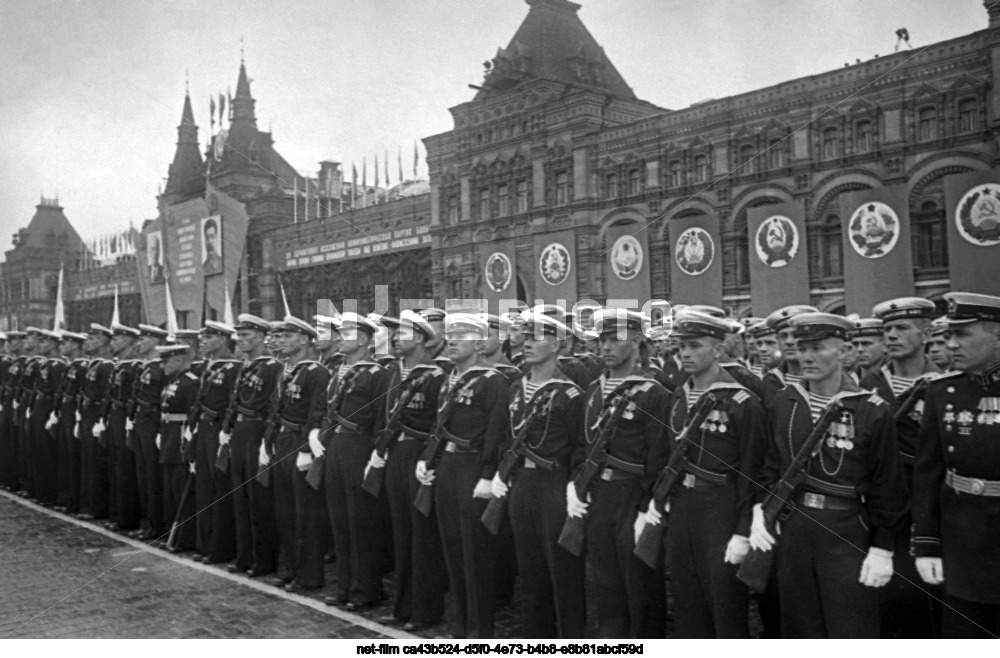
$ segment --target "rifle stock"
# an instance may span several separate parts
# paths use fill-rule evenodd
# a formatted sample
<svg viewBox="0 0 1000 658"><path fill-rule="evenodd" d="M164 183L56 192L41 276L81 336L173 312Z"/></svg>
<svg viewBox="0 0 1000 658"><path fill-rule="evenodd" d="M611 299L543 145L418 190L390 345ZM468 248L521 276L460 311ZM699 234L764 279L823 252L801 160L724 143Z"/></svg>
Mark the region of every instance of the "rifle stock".
<svg viewBox="0 0 1000 658"><path fill-rule="evenodd" d="M558 539L558 544L573 555L578 557L582 554L585 535L587 516L577 517L567 516ZM591 483L596 476L600 466L588 456L588 460L583 467L573 483L578 499L584 500Z"/></svg>
<svg viewBox="0 0 1000 658"><path fill-rule="evenodd" d="M382 490L384 479L385 468L376 468L372 467L367 470L363 479L362 488L373 496L378 497ZM388 428L383 428L380 432L375 448L381 458L385 458L392 443L394 443L391 430Z"/></svg>
<svg viewBox="0 0 1000 658"><path fill-rule="evenodd" d="M437 434L433 434L430 438L424 452L421 456L421 460L425 462L428 470L434 470L440 458L444 443ZM429 484L421 484L414 499L414 506L426 517L430 516L433 499L433 483Z"/></svg>
<svg viewBox="0 0 1000 658"><path fill-rule="evenodd" d="M808 461L817 451L826 432L836 416L844 410L843 403L836 401L828 406L778 482L762 503L762 510L766 529L773 537L777 538L777 522L789 507L790 501L803 479ZM760 593L765 590L773 568L776 549L776 545L769 550L763 551L751 548L737 572L737 579L755 591Z"/></svg>

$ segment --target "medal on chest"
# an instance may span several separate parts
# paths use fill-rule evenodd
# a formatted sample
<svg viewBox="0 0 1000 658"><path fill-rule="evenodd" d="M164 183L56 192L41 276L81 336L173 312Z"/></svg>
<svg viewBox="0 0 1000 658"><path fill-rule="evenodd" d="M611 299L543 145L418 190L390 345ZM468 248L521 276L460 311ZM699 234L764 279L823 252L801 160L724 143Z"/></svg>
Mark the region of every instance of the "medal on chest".
<svg viewBox="0 0 1000 658"><path fill-rule="evenodd" d="M976 417L971 411L963 410L957 414L956 421L958 425L958 431L959 435L967 436L971 435L972 425L975 421Z"/></svg>
<svg viewBox="0 0 1000 658"><path fill-rule="evenodd" d="M162 395L162 399L164 404L168 403L175 395L178 387L178 382L173 382L164 388Z"/></svg>
<svg viewBox="0 0 1000 658"><path fill-rule="evenodd" d="M845 412L841 416L838 422L831 423L826 433L824 441L827 447L831 449L852 450L854 446L855 430L851 413Z"/></svg>
<svg viewBox="0 0 1000 658"><path fill-rule="evenodd" d="M981 398L978 406L979 412L976 419L978 424L983 425L991 425L1000 422L1000 398L992 397Z"/></svg>
<svg viewBox="0 0 1000 658"><path fill-rule="evenodd" d="M713 409L702 423L700 429L718 433L727 433L729 416L725 410Z"/></svg>

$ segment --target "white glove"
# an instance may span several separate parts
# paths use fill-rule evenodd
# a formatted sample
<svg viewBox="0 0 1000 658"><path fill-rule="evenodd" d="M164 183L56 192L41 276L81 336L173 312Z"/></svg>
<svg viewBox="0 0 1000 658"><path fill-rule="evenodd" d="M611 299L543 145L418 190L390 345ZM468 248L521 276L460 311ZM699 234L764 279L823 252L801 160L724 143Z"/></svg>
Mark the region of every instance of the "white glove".
<svg viewBox="0 0 1000 658"><path fill-rule="evenodd" d="M79 421L77 421L74 425L73 435L76 439L80 439L80 428Z"/></svg>
<svg viewBox="0 0 1000 658"><path fill-rule="evenodd" d="M507 495L509 491L509 487L500 477L498 472L494 477L491 484L491 489L493 497L497 498L501 498Z"/></svg>
<svg viewBox="0 0 1000 658"><path fill-rule="evenodd" d="M183 436L184 441L189 442L193 440L193 430L189 427L185 426L182 436Z"/></svg>
<svg viewBox="0 0 1000 658"><path fill-rule="evenodd" d="M415 470L415 476L422 485L428 486L433 483L435 476L434 470L427 469L427 464L423 459L417 462Z"/></svg>
<svg viewBox="0 0 1000 658"><path fill-rule="evenodd" d="M314 458L319 458L325 453L325 449L319 438L320 431L319 428L313 428L308 435L308 441L310 450Z"/></svg>
<svg viewBox="0 0 1000 658"><path fill-rule="evenodd" d="M189 471L191 474L195 474L196 472L195 462L191 462L189 465Z"/></svg>
<svg viewBox="0 0 1000 658"><path fill-rule="evenodd" d="M25 420L29 420L32 416L32 410L30 407L26 410L25 415Z"/></svg>
<svg viewBox="0 0 1000 658"><path fill-rule="evenodd" d="M734 534L728 542L725 553L724 562L736 565L741 564L745 559L750 547L750 542L748 538L744 536Z"/></svg>
<svg viewBox="0 0 1000 658"><path fill-rule="evenodd" d="M373 450L371 454L368 466L372 468L384 468L386 464L387 460L388 452L386 458L380 457L377 450Z"/></svg>
<svg viewBox="0 0 1000 658"><path fill-rule="evenodd" d="M875 547L871 547L862 565L859 582L866 586L873 587L881 587L887 584L890 580L893 574L892 552L887 550Z"/></svg>
<svg viewBox="0 0 1000 658"><path fill-rule="evenodd" d="M492 482L490 479L482 478L478 480L476 485L472 494L473 498L483 498L488 499L492 497Z"/></svg>
<svg viewBox="0 0 1000 658"><path fill-rule="evenodd" d="M45 427L46 430L50 430L58 424L58 418L56 412L52 411L50 415Z"/></svg>
<svg viewBox="0 0 1000 658"><path fill-rule="evenodd" d="M13 402L13 408L15 411L19 408L20 404L18 400L15 399Z"/></svg>
<svg viewBox="0 0 1000 658"><path fill-rule="evenodd" d="M92 433L95 438L102 436L106 428L104 423L102 420L98 420L93 426Z"/></svg>
<svg viewBox="0 0 1000 658"><path fill-rule="evenodd" d="M567 483L567 515L575 518L582 517L587 514L588 503L579 500L573 482ZM591 499L588 493L588 501Z"/></svg>
<svg viewBox="0 0 1000 658"><path fill-rule="evenodd" d="M771 550L776 540L766 529L762 505L759 503L753 506L753 518L749 540L750 546L758 550L764 551ZM780 528L776 527L776 532L780 535Z"/></svg>
<svg viewBox="0 0 1000 658"><path fill-rule="evenodd" d="M80 411L76 411L75 414L75 422L78 423L82 420L82 415Z"/></svg>
<svg viewBox="0 0 1000 658"><path fill-rule="evenodd" d="M915 562L916 568L923 581L931 585L939 585L944 582L943 561L941 557L916 557Z"/></svg>
<svg viewBox="0 0 1000 658"><path fill-rule="evenodd" d="M645 514L647 523L658 525L663 523L663 517L657 509L653 500L650 500ZM669 512L669 500L666 504L665 512Z"/></svg>
<svg viewBox="0 0 1000 658"><path fill-rule="evenodd" d="M162 434L158 433L155 437L155 446L157 450L161 450L161 435Z"/></svg>
<svg viewBox="0 0 1000 658"><path fill-rule="evenodd" d="M133 430L134 426L134 420L127 418L126 419L125 424L125 428L126 432L131 431Z"/></svg>
<svg viewBox="0 0 1000 658"><path fill-rule="evenodd" d="M647 523L647 517L646 513L640 512L637 515L633 525L634 535L634 544L637 544L640 537Z"/></svg>
<svg viewBox="0 0 1000 658"><path fill-rule="evenodd" d="M309 467L313 460L311 453L304 453L300 452L297 453L296 466L298 470L302 471L306 471Z"/></svg>
<svg viewBox="0 0 1000 658"><path fill-rule="evenodd" d="M232 437L231 433L227 432L220 432L219 437L219 443L220 447L227 445L230 443Z"/></svg>
<svg viewBox="0 0 1000 658"><path fill-rule="evenodd" d="M267 451L266 446L262 443L259 450L258 456L259 466L266 466L270 464L271 459Z"/></svg>

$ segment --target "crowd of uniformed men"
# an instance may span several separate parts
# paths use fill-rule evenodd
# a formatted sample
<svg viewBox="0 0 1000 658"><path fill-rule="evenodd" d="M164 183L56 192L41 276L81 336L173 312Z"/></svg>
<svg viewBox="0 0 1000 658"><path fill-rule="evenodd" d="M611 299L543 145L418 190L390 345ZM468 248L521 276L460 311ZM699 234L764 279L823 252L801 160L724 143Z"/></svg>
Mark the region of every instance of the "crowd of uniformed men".
<svg viewBox="0 0 1000 658"><path fill-rule="evenodd" d="M670 587L674 632L681 637L748 637L750 600L756 598L765 637L989 637L1000 635L1000 297L950 292L946 316L935 319L935 304L920 297L886 300L867 318L846 318L803 306L787 306L762 319L734 320L710 305L679 307L652 325L641 312L599 309L589 331L559 306L540 306L506 317L422 309L394 318L353 314L271 322L244 313L234 327L210 320L200 331L92 324L86 333L37 329L6 333L0 368L0 481L7 489L176 552L196 551L195 557L297 592L324 586L324 562L335 560L336 581L326 602L355 612L381 604L384 577L392 572L394 598L385 621L415 632L443 621L450 637L492 637L496 607L510 600L518 579L524 638L579 638L587 634L587 604L598 637L664 637ZM738 576L741 563L768 553L775 556L764 591L751 591ZM652 532L657 550L640 560L636 541ZM786 484L777 521L765 511ZM672 472L677 485L661 496L653 491ZM391 356L375 353L387 330Z"/></svg>

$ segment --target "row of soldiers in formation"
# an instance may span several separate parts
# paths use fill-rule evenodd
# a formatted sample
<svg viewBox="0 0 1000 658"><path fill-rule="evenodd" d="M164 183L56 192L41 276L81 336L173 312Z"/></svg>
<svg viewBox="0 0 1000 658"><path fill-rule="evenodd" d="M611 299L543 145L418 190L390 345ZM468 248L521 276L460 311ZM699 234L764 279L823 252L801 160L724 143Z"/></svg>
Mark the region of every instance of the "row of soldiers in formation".
<svg viewBox="0 0 1000 658"><path fill-rule="evenodd" d="M559 306L538 306L512 318L427 309L374 319L352 314L270 322L244 313L235 328L209 320L200 332L93 325L87 334L33 329L8 333L0 370L0 483L55 506L211 562L234 562L229 568L294 591L323 587L325 555L335 553L336 579L327 603L358 612L381 603L383 576L393 571L395 597L383 621L417 632L444 620L448 637L492 637L497 603L509 599L518 577L525 638L583 638L588 600L599 638L663 637L666 627L668 577L675 634L682 637L748 637L750 598L756 597L766 637L993 637L1000 631L1000 297L949 292L947 316L934 322L935 304L919 297L888 300L857 321L798 305L740 323L711 306L678 307L655 327L640 313L615 308L596 312L593 331L582 331ZM372 347L383 326L391 329L394 358L375 358Z"/></svg>

